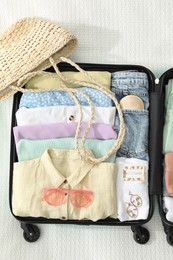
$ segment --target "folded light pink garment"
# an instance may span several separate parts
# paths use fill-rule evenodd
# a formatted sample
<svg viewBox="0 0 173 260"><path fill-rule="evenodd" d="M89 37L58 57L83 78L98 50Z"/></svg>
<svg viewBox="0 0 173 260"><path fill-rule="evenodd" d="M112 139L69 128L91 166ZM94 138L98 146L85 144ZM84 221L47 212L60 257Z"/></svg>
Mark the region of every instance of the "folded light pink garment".
<svg viewBox="0 0 173 260"><path fill-rule="evenodd" d="M165 154L165 180L166 190L168 194L172 197L173 197L173 153L169 153Z"/></svg>
<svg viewBox="0 0 173 260"><path fill-rule="evenodd" d="M40 125L18 126L13 128L13 130L16 144L20 139L40 140L49 139L59 138L74 137L76 132L77 124L76 122L72 122L70 123L66 123L48 124ZM102 124L92 123L91 127L87 136L87 138L94 139L100 139L104 140L109 139L116 139L117 135L115 131L111 125L107 124ZM87 123L83 122L81 126L80 134L79 137L82 137L87 126Z"/></svg>

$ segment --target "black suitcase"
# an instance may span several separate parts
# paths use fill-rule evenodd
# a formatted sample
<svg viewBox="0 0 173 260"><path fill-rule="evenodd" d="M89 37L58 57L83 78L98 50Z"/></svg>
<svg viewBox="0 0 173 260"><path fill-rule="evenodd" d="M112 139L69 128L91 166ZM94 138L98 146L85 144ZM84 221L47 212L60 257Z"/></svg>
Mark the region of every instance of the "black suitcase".
<svg viewBox="0 0 173 260"><path fill-rule="evenodd" d="M161 135L163 129L158 127L163 124L159 121L160 117L160 103L163 104L163 96L158 87L155 83L155 78L152 72L148 69L142 66L134 65L112 65L90 64L86 64L82 63L78 65L85 70L95 71L93 70L102 71L107 71L111 72L129 70L136 70L140 72L144 72L147 74L149 83L149 95L150 99L149 114L149 171L149 187L148 191L149 195L149 213L147 219L141 220L136 220L121 222L117 219L109 218L101 220L95 222L88 220L68 220L52 219L48 219L41 217L37 218L31 217L19 217L14 215L12 211L12 194L13 172L13 163L17 161L17 157L15 145L12 128L16 126L16 122L15 113L17 111L21 95L18 91L14 96L12 117L11 138L11 149L10 168L9 191L9 198L10 208L11 212L16 219L20 222L21 227L23 230L23 235L26 241L30 242L34 242L40 237L40 232L38 228L35 224L69 224L92 225L126 226L130 226L133 233L133 237L136 242L140 244L144 244L148 242L150 236L149 231L145 228L141 226L146 223L150 220L153 214L154 210L155 195L157 194L161 195L162 183L162 179L157 176L161 176L162 172L162 156L160 152L162 146L162 142L157 143L157 137ZM69 65L60 62L59 67L60 71L75 71L75 69ZM47 70L53 72L53 68Z"/></svg>

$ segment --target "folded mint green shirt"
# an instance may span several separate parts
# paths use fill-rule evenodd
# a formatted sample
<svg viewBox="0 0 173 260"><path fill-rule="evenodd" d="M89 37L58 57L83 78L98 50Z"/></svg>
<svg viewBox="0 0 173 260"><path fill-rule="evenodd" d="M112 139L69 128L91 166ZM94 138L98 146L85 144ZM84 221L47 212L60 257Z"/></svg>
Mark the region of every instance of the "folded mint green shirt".
<svg viewBox="0 0 173 260"><path fill-rule="evenodd" d="M165 107L166 111L170 109L173 109L173 80L169 80L168 83L169 84L165 86Z"/></svg>
<svg viewBox="0 0 173 260"><path fill-rule="evenodd" d="M74 138L61 138L59 139L38 140L33 140L21 139L16 145L17 150L18 158L19 161L30 160L35 159L39 157L41 157L45 150L50 148L59 149L64 149L73 150L74 148ZM91 139L87 139L85 143L85 148L88 149L92 150L93 153L96 159L104 156L113 146L116 142L115 139L105 140ZM116 154L113 154L112 156L108 158L105 162L114 162ZM80 142L81 138L80 140L79 138L79 144Z"/></svg>
<svg viewBox="0 0 173 260"><path fill-rule="evenodd" d="M168 85L165 86L165 119L163 133L163 154L168 153L172 153L173 151L173 80L169 80Z"/></svg>
<svg viewBox="0 0 173 260"><path fill-rule="evenodd" d="M165 119L163 133L163 154L168 153L173 153L173 109L171 110L167 110L166 114L165 115Z"/></svg>

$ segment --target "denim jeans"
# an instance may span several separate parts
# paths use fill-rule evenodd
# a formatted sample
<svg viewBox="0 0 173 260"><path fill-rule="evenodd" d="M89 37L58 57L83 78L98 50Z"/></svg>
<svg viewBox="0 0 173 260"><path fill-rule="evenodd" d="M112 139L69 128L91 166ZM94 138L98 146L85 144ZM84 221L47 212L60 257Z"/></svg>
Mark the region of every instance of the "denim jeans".
<svg viewBox="0 0 173 260"><path fill-rule="evenodd" d="M149 125L148 121L149 115L148 111L144 110L122 110L123 112L124 119L126 130L125 136L122 144L120 148L117 152L117 157L136 158L144 160L148 160L148 125ZM116 117L115 124L115 128L118 134L120 127L119 129L120 124L118 115Z"/></svg>
<svg viewBox="0 0 173 260"><path fill-rule="evenodd" d="M118 101L120 101L124 96L131 95L135 95L139 97L143 100L144 104L144 109L147 110L149 106L149 102L148 85L148 78L146 73L134 71L121 71L123 72L118 72L112 73L112 83L111 90L115 95Z"/></svg>
<svg viewBox="0 0 173 260"><path fill-rule="evenodd" d="M148 160L148 137L149 115L148 109L149 105L148 82L148 78L146 73L135 71L121 71L119 72L112 73L112 85L111 90L115 95L118 101L119 102L124 96L131 95L135 95L139 97L143 100L144 104L144 110L123 110L124 120L126 128L126 133L122 144L120 148L117 153L117 157L136 158L144 160ZM118 134L120 125L119 118L116 114L115 127Z"/></svg>

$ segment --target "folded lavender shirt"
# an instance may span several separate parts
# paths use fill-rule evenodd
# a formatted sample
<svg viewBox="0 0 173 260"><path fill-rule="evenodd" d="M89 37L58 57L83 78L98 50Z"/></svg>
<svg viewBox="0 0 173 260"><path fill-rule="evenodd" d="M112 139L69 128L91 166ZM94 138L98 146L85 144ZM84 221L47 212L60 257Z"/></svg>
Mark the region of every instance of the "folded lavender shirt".
<svg viewBox="0 0 173 260"><path fill-rule="evenodd" d="M70 123L66 123L48 124L40 125L18 126L13 128L13 130L16 144L21 139L39 140L50 139L59 138L74 137L76 132L77 124L76 122L72 122ZM117 135L115 131L111 125L107 124L103 124L93 123L91 127L87 136L87 138L94 139L99 139L103 140L110 139L116 139ZM87 126L87 123L83 122L81 126L79 137L82 137Z"/></svg>

